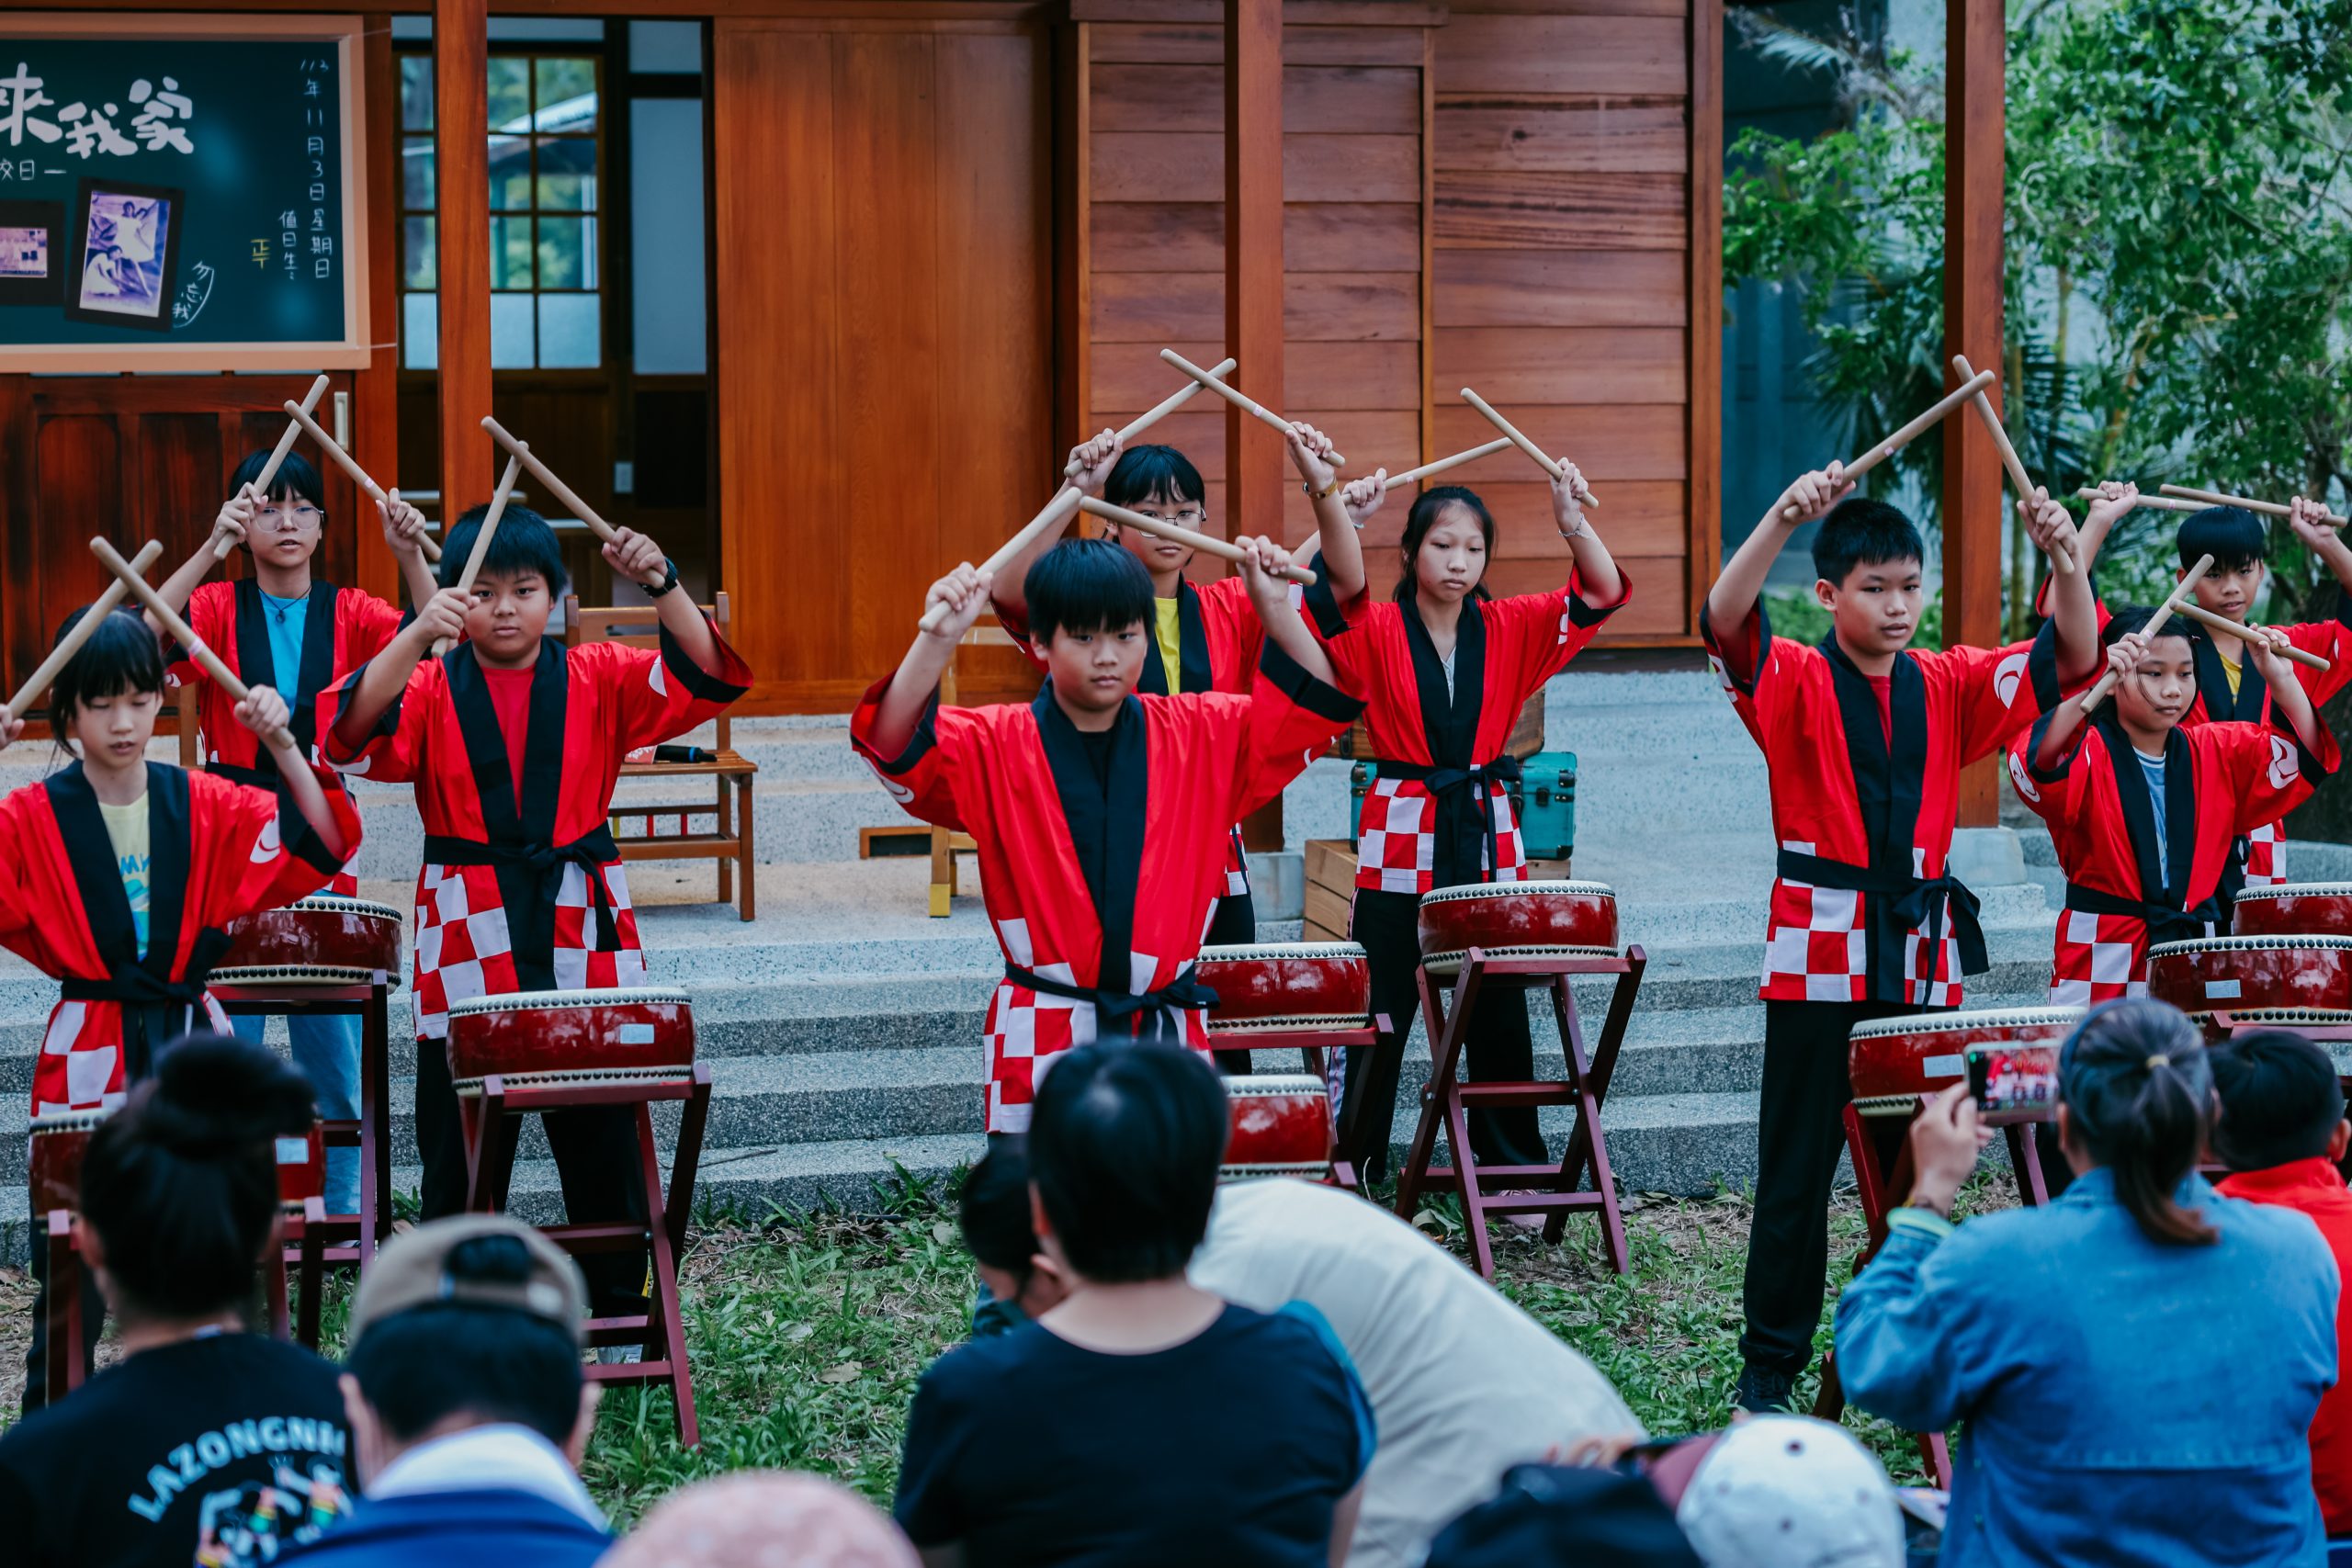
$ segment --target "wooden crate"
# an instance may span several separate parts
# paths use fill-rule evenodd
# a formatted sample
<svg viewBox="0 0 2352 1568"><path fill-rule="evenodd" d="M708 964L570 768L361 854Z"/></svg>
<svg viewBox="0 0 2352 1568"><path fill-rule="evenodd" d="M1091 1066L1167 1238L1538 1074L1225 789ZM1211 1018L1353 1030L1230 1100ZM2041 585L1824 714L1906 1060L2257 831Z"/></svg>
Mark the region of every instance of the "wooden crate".
<svg viewBox="0 0 2352 1568"><path fill-rule="evenodd" d="M1358 862L1353 845L1348 840L1309 840L1305 846L1306 878L1303 940L1310 942L1347 942Z"/></svg>

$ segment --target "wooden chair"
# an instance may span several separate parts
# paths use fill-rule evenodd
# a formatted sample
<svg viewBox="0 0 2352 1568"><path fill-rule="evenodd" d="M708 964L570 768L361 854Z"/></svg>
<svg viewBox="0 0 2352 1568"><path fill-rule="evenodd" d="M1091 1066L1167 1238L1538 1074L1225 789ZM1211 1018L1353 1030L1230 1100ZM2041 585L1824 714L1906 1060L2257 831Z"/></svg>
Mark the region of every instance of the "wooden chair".
<svg viewBox="0 0 2352 1568"><path fill-rule="evenodd" d="M928 914L933 918L945 918L951 913L951 902L957 890L956 855L960 852L976 852L976 843L969 834L934 826L930 831L932 872ZM975 625L958 643L957 659L966 647L1016 647L1014 640L1000 625ZM940 700L943 705L954 705L958 701L956 661L953 658L940 680Z"/></svg>
<svg viewBox="0 0 2352 1568"><path fill-rule="evenodd" d="M732 750L730 719L723 713L717 720L716 753L709 761L691 762L644 761L624 763L619 778L704 779L715 784L715 796L682 801L615 804L608 818L624 862L708 858L718 861L717 902L737 902L742 921L753 920L756 908L753 785L757 766ZM648 649L660 645L655 613L650 606L583 609L571 595L565 602L566 641L571 646L604 639ZM729 596L720 592L707 609L722 637L729 626ZM713 831L692 831L695 817L715 818ZM658 833L660 818L678 818L678 833ZM624 834L624 822L642 822L642 832Z"/></svg>

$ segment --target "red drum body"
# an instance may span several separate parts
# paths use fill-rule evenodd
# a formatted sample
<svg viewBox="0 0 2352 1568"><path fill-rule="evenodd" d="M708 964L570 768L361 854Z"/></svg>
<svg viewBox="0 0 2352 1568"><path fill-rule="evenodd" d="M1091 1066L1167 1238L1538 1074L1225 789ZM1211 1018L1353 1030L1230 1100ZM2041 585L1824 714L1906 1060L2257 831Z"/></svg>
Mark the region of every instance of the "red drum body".
<svg viewBox="0 0 2352 1568"><path fill-rule="evenodd" d="M2241 936L2352 935L2352 883L2285 884L2240 891L2234 906L2233 933Z"/></svg>
<svg viewBox="0 0 2352 1568"><path fill-rule="evenodd" d="M315 896L287 906L243 916L227 927L232 947L211 977L224 985L352 984L371 982L379 973L393 978L400 973L402 914L391 906L332 896Z"/></svg>
<svg viewBox="0 0 2352 1568"><path fill-rule="evenodd" d="M1431 975L1457 974L1466 952L1474 946L1497 958L1614 955L1618 950L1618 912L1613 892L1608 885L1580 881L1523 881L1468 886L1435 890L1423 897L1419 907L1418 935L1424 968Z"/></svg>
<svg viewBox="0 0 2352 1568"><path fill-rule="evenodd" d="M1220 1173L1220 1181L1271 1176L1292 1176L1323 1179L1330 1174L1333 1143L1332 1111L1328 1089L1320 1079L1307 1075L1262 1075L1224 1079L1231 1113L1231 1134Z"/></svg>
<svg viewBox="0 0 2352 1568"><path fill-rule="evenodd" d="M1364 949L1353 942L1304 942L1204 947L1200 952L1195 976L1217 994L1217 1005L1208 1013L1207 1025L1211 1035L1308 1030L1360 1030L1369 1026L1369 961Z"/></svg>
<svg viewBox="0 0 2352 1568"><path fill-rule="evenodd" d="M2218 1044L2238 1032L2258 1029L2286 1029L2317 1040L2352 1040L2352 1011L2314 1009L2255 1009L2219 1011L2200 1010L2188 1014L2208 1044Z"/></svg>
<svg viewBox="0 0 2352 1568"><path fill-rule="evenodd" d="M691 1077L694 1061L694 1027L688 998L683 991L650 987L516 993L476 998L452 1004L449 1010L447 1047L454 1086L461 1096L481 1094L485 1077L497 1075L525 1086L606 1082L681 1080Z"/></svg>
<svg viewBox="0 0 2352 1568"><path fill-rule="evenodd" d="M305 1134L282 1136L274 1141L281 1204L300 1210L309 1198L324 1196L324 1145L322 1126L315 1120Z"/></svg>
<svg viewBox="0 0 2352 1568"><path fill-rule="evenodd" d="M2352 1012L2352 936L2289 935L2281 936L2237 936L2162 943L2149 948L2148 982L2150 994L2191 1014L2276 1010Z"/></svg>
<svg viewBox="0 0 2352 1568"><path fill-rule="evenodd" d="M55 1210L78 1210L81 1168L92 1134L111 1111L74 1111L34 1117L29 1124L28 1182L32 1215L38 1226L40 1216Z"/></svg>
<svg viewBox="0 0 2352 1568"><path fill-rule="evenodd" d="M1934 1094L1967 1077L1965 1053L1971 1046L2063 1041L2081 1021L2086 1010L2080 1006L1972 1010L1894 1017L1857 1023L1849 1035L1849 1060L1854 1108L1862 1115L1910 1117L1917 1109L1922 1096Z"/></svg>

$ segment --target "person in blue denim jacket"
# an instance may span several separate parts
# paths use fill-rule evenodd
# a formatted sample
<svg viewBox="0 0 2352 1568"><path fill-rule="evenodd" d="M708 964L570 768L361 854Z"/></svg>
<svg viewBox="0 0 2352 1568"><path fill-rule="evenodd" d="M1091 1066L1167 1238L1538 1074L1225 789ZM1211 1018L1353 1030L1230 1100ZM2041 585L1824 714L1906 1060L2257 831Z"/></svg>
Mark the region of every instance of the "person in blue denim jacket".
<svg viewBox="0 0 2352 1568"><path fill-rule="evenodd" d="M2219 1196L2194 1170L2215 1111L2210 1067L2194 1025L2165 1003L2128 998L2094 1010L2062 1049L2056 1134L2076 1180L2049 1206L1982 1215L1956 1228L1947 1216L1987 1134L1963 1085L1932 1100L1910 1135L1917 1178L1907 1206L1893 1212L1886 1245L1842 1294L1836 1318L1836 1360L1849 1402L1907 1430L1938 1431L1964 1421L1941 1560L1947 1565L2324 1564L2322 1518L2310 1480L2306 1432L2322 1393L2336 1380L2336 1269L2319 1234L2302 1215Z"/></svg>

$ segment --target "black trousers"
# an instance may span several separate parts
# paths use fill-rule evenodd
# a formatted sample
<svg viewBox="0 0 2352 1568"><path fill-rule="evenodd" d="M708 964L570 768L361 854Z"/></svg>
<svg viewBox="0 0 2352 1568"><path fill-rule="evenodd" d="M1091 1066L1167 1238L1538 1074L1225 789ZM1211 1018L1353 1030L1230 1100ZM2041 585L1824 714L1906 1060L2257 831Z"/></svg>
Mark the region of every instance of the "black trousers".
<svg viewBox="0 0 2352 1568"><path fill-rule="evenodd" d="M1755 1201L1743 1293L1745 1327L1739 1345L1745 1362L1797 1377L1808 1365L1826 1292L1828 1205L1844 1142L1843 1111L1852 1097L1848 1067L1849 1035L1857 1022L1926 1010L1905 1003L1848 1003L1767 1000Z"/></svg>
<svg viewBox="0 0 2352 1568"><path fill-rule="evenodd" d="M557 1167L568 1217L575 1223L649 1223L649 1207L640 1177L633 1107L604 1107L544 1113L541 1122ZM467 1168L461 1125L444 1041L420 1039L417 1052L415 1132L423 1164L422 1211L425 1221L464 1212L466 1202ZM589 1255L580 1258L594 1315L623 1315L641 1311L648 1262L645 1248Z"/></svg>
<svg viewBox="0 0 2352 1568"><path fill-rule="evenodd" d="M1246 892L1218 898L1204 940L1204 946L1249 945L1257 942L1257 922L1252 894ZM1215 1058L1219 1070L1226 1076L1250 1076L1252 1070L1251 1053L1247 1049L1215 1052Z"/></svg>
<svg viewBox="0 0 2352 1568"><path fill-rule="evenodd" d="M49 1253L43 1215L28 1206L32 1218L31 1269L37 1287L33 1306L32 1330L21 1410L26 1414L43 1407L50 1401L46 1384ZM107 1306L91 1271L77 1255L74 1266L79 1272L82 1337L82 1368L85 1380L95 1369L95 1355L107 1316Z"/></svg>
<svg viewBox="0 0 2352 1568"><path fill-rule="evenodd" d="M1418 895L1358 888L1354 896L1350 934L1369 954L1372 1008L1380 1033L1374 1046L1348 1047L1340 1122L1346 1153L1367 1181L1385 1174L1403 1050L1419 1006ZM1481 995L1464 1046L1470 1082L1527 1080L1533 1073L1525 991L1497 988ZM1541 1165L1550 1162L1533 1108L1476 1109L1470 1112L1471 1157L1479 1165Z"/></svg>

